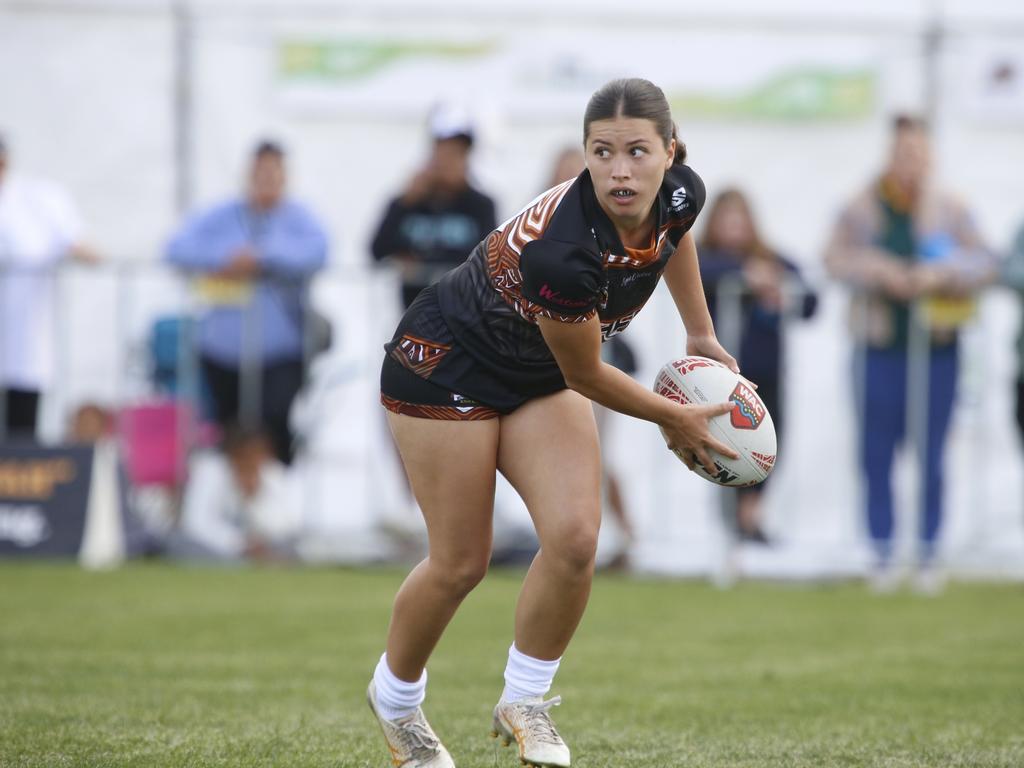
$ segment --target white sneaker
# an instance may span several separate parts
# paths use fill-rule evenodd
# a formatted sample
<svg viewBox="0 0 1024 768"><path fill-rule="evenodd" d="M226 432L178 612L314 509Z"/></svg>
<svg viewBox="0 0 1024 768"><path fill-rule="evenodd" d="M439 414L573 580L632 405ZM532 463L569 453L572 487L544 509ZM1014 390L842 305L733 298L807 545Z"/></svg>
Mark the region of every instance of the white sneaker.
<svg viewBox="0 0 1024 768"><path fill-rule="evenodd" d="M570 767L570 751L558 733L548 711L562 701L559 695L545 702L541 696L511 703L500 700L494 710L492 737L503 739L505 747L515 740L519 748L521 762L525 765L541 767L566 768Z"/></svg>
<svg viewBox="0 0 1024 768"><path fill-rule="evenodd" d="M379 712L376 705L376 689L372 680L367 691L367 699L370 707L382 729L395 768L455 768L451 756L436 736L419 707L411 714L396 720L387 720Z"/></svg>

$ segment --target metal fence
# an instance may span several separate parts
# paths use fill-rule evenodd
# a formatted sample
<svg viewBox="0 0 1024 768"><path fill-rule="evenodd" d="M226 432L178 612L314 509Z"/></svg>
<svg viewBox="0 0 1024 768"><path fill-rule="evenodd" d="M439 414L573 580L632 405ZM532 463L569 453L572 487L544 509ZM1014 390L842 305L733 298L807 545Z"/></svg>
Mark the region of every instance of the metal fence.
<svg viewBox="0 0 1024 768"><path fill-rule="evenodd" d="M792 313L783 315L783 335L790 338L781 376L789 426L780 450L779 474L765 499L769 520L781 544L768 553L738 548L722 525L721 509L727 497L681 468L660 445L656 432L622 416L604 451L613 460L627 455L631 467L624 490L638 519L633 561L639 570L668 573L802 577L842 576L860 572L867 562L854 424L855 398L864 391L842 316L846 298L827 288L824 316L798 324ZM292 415L303 442L293 471L302 479L303 517L318 558L334 560L378 559L396 553L389 540L397 527L415 533L418 523L376 399L381 346L390 336L398 316L398 275L388 270L345 268L319 274L311 287L312 303L333 324L333 346L310 363L308 380ZM60 441L65 417L81 402L98 401L118 412L164 396L154 377L152 332L159 318L198 319L206 307L182 276L154 264L120 264L89 268L69 266L36 275L52 285L55 379L46 392L40 435L45 441ZM1024 562L1021 500L1024 483L1016 437L1005 416L1007 377L993 368L993 345L1009 344L1002 311L991 312L983 300L980 313L962 330L960 394L947 451L945 559L966 572L1020 576ZM647 312L648 324L639 321L626 336L641 349L641 380L683 350L678 321L666 296L656 296ZM907 435L912 457L920 453L927 410L927 338L918 333L911 345ZM898 539L905 557L913 557L914 533L922 506L921 461L897 464ZM737 350L744 294L741 284L725 282L720 288L718 333L726 348ZM198 402L198 353L187 323L181 323L176 365L180 400ZM245 338L240 395L250 419L260 410L258 339L250 329ZM181 477L200 434L196 407L178 411ZM498 516L513 526L529 526L517 499L499 491Z"/></svg>

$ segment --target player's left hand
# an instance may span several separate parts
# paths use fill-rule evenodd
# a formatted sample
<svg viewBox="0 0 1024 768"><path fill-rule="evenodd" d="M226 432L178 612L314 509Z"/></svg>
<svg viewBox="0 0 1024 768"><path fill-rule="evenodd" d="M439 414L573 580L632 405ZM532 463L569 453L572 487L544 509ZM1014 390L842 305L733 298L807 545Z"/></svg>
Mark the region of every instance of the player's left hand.
<svg viewBox="0 0 1024 768"><path fill-rule="evenodd" d="M737 361L723 348L714 335L702 336L687 336L687 354L706 357L722 363L735 373L739 374L740 370Z"/></svg>

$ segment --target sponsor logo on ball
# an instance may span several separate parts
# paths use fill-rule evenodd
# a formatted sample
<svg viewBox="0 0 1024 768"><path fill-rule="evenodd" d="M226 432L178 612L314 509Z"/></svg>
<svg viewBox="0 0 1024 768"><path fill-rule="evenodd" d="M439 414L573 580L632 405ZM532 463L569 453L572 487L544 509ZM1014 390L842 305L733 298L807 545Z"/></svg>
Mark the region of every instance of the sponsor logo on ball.
<svg viewBox="0 0 1024 768"><path fill-rule="evenodd" d="M731 424L734 428L753 430L757 429L764 419L766 410L754 392L744 382L738 382L729 398L734 405L730 415Z"/></svg>
<svg viewBox="0 0 1024 768"><path fill-rule="evenodd" d="M739 476L728 468L715 460L714 465L716 472L713 474L705 472L717 483L727 485L732 484L739 480Z"/></svg>

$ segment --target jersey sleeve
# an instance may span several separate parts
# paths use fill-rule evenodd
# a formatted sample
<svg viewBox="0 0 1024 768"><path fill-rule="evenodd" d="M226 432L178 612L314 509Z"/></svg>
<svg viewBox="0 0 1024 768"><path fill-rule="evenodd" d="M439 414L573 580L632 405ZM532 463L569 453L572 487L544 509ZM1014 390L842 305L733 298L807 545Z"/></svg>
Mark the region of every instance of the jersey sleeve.
<svg viewBox="0 0 1024 768"><path fill-rule="evenodd" d="M543 316L565 322L581 322L593 315L599 304L603 282L603 275L599 256L573 244L540 239L527 243L520 254L520 268L523 278L521 288L522 296L540 309L536 311Z"/></svg>
<svg viewBox="0 0 1024 768"><path fill-rule="evenodd" d="M701 177L686 164L678 164L667 170L663 188L670 190L667 209L670 225L669 236L673 246L678 246L679 241L692 227L706 200L706 189Z"/></svg>

